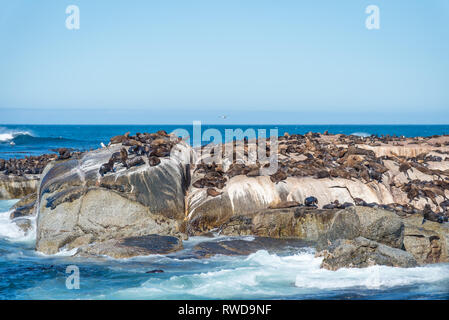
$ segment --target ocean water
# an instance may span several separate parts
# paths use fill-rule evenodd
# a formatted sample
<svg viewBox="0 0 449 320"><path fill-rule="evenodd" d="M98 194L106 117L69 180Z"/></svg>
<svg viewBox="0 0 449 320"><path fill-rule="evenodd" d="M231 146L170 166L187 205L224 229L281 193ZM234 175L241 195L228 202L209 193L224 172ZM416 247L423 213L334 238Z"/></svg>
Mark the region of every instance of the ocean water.
<svg viewBox="0 0 449 320"><path fill-rule="evenodd" d="M112 136L123 134L128 131L132 134L139 132L154 132L160 130L165 130L169 133L177 129L186 129L193 138L193 126L189 125L76 125L0 125L0 158L22 157L26 155L36 155L47 153L52 149L63 147L73 148L79 150L86 150L99 148L102 142L106 144ZM303 134L311 131L322 133L327 130L331 133L335 134L339 133L366 136L373 134L382 135L393 135L410 137L417 136L425 136L449 134L449 125L260 125L256 126L244 125L202 125L202 132L211 128L219 130L225 138L225 129L240 129L244 131L248 129L266 129L268 135L270 129L277 129L280 136L285 132Z"/></svg>
<svg viewBox="0 0 449 320"><path fill-rule="evenodd" d="M26 235L10 222L8 210L17 200L1 200L0 205L0 299L440 299L449 300L449 263L406 269L381 266L375 266L364 269L341 269L336 272L320 269L321 258L314 258L314 249L305 247L278 253L271 253L261 250L248 256L231 257L225 256L216 256L206 259L189 258L189 253L193 246L202 241L210 241L210 238L193 237L184 243L184 250L168 256L157 255L124 259L113 259L104 257L93 259L73 257L74 252L61 252L55 255L44 255L35 251L35 230ZM67 289L66 280L71 273L66 268L75 265L80 269L80 289ZM163 269L164 273L149 274L145 272L156 269ZM225 237L216 237L214 241L230 239Z"/></svg>
<svg viewBox="0 0 449 320"><path fill-rule="evenodd" d="M9 220L9 209L17 200L1 200L0 205L0 299L445 299L449 299L449 263L406 269L378 266L362 269L341 269L335 272L320 269L321 258L314 258L314 249L306 247L273 254L262 250L248 256L233 257L217 256L206 259L188 258L188 254L196 243L211 240L195 236L184 243L184 250L169 256L157 255L127 259L96 258L92 259L73 257L73 252L63 252L49 256L35 252L35 221L33 221L33 231L26 235ZM71 147L81 150L99 147L101 142L107 143L111 136L127 132L151 132L163 129L170 132L180 126L4 126L0 127L0 158L21 157L28 154L38 155L58 147ZM449 126L278 126L279 133L305 133L310 131L366 135L373 134L392 134L410 136L442 134L449 134ZM66 267L76 265L80 272L80 290L66 288L66 280L70 273L66 273ZM230 126L230 128L264 128L269 129L277 126L252 127L248 126ZM203 126L203 130L212 127L224 132L225 126ZM161 268L165 273L150 274L145 272ZM192 126L182 126L191 133ZM226 239L218 237L214 241Z"/></svg>

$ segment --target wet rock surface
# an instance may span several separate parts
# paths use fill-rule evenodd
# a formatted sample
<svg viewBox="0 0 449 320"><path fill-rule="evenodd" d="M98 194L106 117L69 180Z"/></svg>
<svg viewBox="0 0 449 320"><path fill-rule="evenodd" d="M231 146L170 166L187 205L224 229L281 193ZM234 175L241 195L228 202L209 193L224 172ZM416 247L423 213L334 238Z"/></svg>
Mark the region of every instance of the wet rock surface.
<svg viewBox="0 0 449 320"><path fill-rule="evenodd" d="M77 253L77 256L101 256L103 255L115 258L128 258L136 256L142 256L154 254L166 254L178 251L183 248L182 241L176 237L155 235L149 235L134 237L130 237L122 239L113 239L93 244L80 247Z"/></svg>
<svg viewBox="0 0 449 320"><path fill-rule="evenodd" d="M266 250L269 252L279 252L287 250L288 248L293 249L303 248L312 245L312 242L296 239L276 239L264 237L256 237L253 239L248 240L240 239L217 241L208 241L200 243L194 247L192 255L198 258L207 258L217 254L233 256L236 255L247 255L255 252L259 250Z"/></svg>
<svg viewBox="0 0 449 320"><path fill-rule="evenodd" d="M33 193L23 198L10 208L11 212L10 217L12 219L31 216L35 214L35 209L37 198L37 194Z"/></svg>
<svg viewBox="0 0 449 320"><path fill-rule="evenodd" d="M28 234L28 233L32 228L32 223L30 219L24 218L17 218L12 220L12 222L16 224L24 234Z"/></svg>

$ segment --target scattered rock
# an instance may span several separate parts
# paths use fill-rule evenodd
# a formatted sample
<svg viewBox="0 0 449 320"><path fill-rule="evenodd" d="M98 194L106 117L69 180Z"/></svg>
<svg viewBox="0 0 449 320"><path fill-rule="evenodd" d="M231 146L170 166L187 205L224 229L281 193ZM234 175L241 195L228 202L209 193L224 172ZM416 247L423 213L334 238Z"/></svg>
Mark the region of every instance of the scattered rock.
<svg viewBox="0 0 449 320"><path fill-rule="evenodd" d="M152 270L145 272L148 274L160 273L164 273L164 271L160 269L154 269L156 270Z"/></svg>
<svg viewBox="0 0 449 320"><path fill-rule="evenodd" d="M12 221L14 223L26 234L31 230L32 226L31 220L26 218L17 218Z"/></svg>

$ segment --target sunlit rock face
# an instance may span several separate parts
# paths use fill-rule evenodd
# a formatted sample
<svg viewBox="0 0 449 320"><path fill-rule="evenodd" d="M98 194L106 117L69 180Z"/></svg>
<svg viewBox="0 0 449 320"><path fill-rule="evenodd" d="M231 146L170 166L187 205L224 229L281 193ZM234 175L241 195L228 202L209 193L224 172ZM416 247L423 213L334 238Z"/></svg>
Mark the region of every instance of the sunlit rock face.
<svg viewBox="0 0 449 320"><path fill-rule="evenodd" d="M307 197L314 196L318 199L319 208L338 199L342 203L354 203L354 198L363 198L366 202L385 203L390 203L394 202L391 194L383 184L365 184L360 181L354 181L342 179L316 179L307 177L303 178L289 178L277 184L272 182L269 177L264 176L253 178L249 178L245 176L236 176L230 180L222 191L222 195L213 198L207 196L205 189L195 189L190 192L187 198L189 213L189 219L193 224L202 219L207 220L211 228L216 228L231 217L267 208L271 205L287 201L296 201L302 204Z"/></svg>
<svg viewBox="0 0 449 320"><path fill-rule="evenodd" d="M143 157L145 163L128 169L118 166L115 172L111 172L103 176L99 174L100 166L108 161L113 153L120 151L121 145L117 144L109 147L87 153L80 158L51 163L45 170L39 188L36 250L46 253L54 253L63 247L70 248L78 245L111 239L153 234L174 235L179 234L179 226L185 215L184 196L189 184L188 159L191 155L191 149L185 145L178 145L178 154L162 159L158 166L150 166L147 159Z"/></svg>
<svg viewBox="0 0 449 320"><path fill-rule="evenodd" d="M40 175L26 175L22 176L6 175L0 173L0 200L19 199L34 193L36 192L39 183Z"/></svg>

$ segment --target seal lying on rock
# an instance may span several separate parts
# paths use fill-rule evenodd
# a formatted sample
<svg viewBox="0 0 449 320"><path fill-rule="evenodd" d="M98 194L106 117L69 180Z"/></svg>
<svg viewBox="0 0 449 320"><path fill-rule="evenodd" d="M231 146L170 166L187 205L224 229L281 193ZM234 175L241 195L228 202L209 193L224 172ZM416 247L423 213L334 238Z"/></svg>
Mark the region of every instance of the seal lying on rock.
<svg viewBox="0 0 449 320"><path fill-rule="evenodd" d="M156 166L161 163L161 161L158 157L154 156L149 156L148 158L150 166Z"/></svg>
<svg viewBox="0 0 449 320"><path fill-rule="evenodd" d="M447 222L447 218L445 219L443 218L446 218L433 212L429 204L426 204L424 209L423 212L423 219L422 224L424 224L427 220L430 221L441 223L442 223L446 220Z"/></svg>
<svg viewBox="0 0 449 320"><path fill-rule="evenodd" d="M278 209L289 208L302 206L303 205L296 201L284 201L286 202L275 203L277 204L272 204L267 208L272 209Z"/></svg>
<svg viewBox="0 0 449 320"><path fill-rule="evenodd" d="M128 169L133 167L145 164L145 162L142 157L134 157L136 158L128 159L126 162L126 166Z"/></svg>
<svg viewBox="0 0 449 320"><path fill-rule="evenodd" d="M59 149L54 149L51 151L55 151L59 153L58 160L62 160L69 159L71 156L73 149L63 148L57 148Z"/></svg>
<svg viewBox="0 0 449 320"><path fill-rule="evenodd" d="M280 169L276 172L276 173L270 176L271 181L275 183L278 183L284 180L288 177L286 173Z"/></svg>
<svg viewBox="0 0 449 320"><path fill-rule="evenodd" d="M323 206L323 209L344 209L349 207L354 206L354 204L347 202L340 204L338 200L335 200L334 202Z"/></svg>
<svg viewBox="0 0 449 320"><path fill-rule="evenodd" d="M207 191L207 195L213 197L215 197L223 193L217 191L213 188L208 188Z"/></svg>
<svg viewBox="0 0 449 320"><path fill-rule="evenodd" d="M100 175L103 177L106 173L110 172L114 172L114 159L112 158L106 163L102 164L99 170Z"/></svg>

